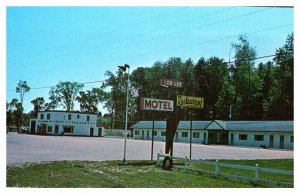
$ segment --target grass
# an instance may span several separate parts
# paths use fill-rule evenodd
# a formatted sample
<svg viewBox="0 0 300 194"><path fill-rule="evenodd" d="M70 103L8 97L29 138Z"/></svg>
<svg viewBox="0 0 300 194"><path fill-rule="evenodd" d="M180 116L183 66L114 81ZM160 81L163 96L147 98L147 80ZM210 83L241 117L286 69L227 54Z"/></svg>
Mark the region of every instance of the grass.
<svg viewBox="0 0 300 194"><path fill-rule="evenodd" d="M219 163L234 164L245 166L249 166L254 167L258 163L260 168L265 168L281 170L293 171L293 168L294 164L293 159L275 159L271 160L219 160ZM263 172L259 172L259 179L262 180L269 180L273 181L282 182L293 183L293 176L280 174L268 173ZM224 174L254 178L255 174L253 170L233 169L234 168L223 167L219 167L219 173ZM214 172L215 170L215 166L211 165L195 163L191 163L188 167L189 168L207 171L210 172ZM181 161L177 161L174 165L182 166L185 164Z"/></svg>
<svg viewBox="0 0 300 194"><path fill-rule="evenodd" d="M219 188L236 188L259 187L266 187L263 185L254 185L250 183L226 179L227 178L215 178L209 175L200 175L185 173L177 170L165 171L160 168L155 166L155 162L147 161L130 161L123 163L120 161L105 161L101 162L91 161L55 161L57 162L39 163L30 163L20 166L7 166L7 187L24 187L47 188L128 188ZM289 170L293 170L293 160L269 160L249 161L245 160L241 161L227 160L226 163L235 163L245 165L250 165L257 163L262 167L264 166L270 168ZM219 162L225 162L223 160Z"/></svg>

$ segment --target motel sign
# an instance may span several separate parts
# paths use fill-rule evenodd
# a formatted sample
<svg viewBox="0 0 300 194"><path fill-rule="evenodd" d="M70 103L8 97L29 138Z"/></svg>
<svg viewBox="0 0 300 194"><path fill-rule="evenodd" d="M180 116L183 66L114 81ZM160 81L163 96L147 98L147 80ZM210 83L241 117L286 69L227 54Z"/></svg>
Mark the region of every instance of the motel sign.
<svg viewBox="0 0 300 194"><path fill-rule="evenodd" d="M167 87L180 88L183 86L183 82L175 80L169 79L160 79L160 85L164 87Z"/></svg>
<svg viewBox="0 0 300 194"><path fill-rule="evenodd" d="M177 98L177 106L179 106L189 108L194 108L203 109L204 107L204 98L202 97L196 97L188 96L178 95Z"/></svg>
<svg viewBox="0 0 300 194"><path fill-rule="evenodd" d="M140 109L143 110L147 110L164 111L173 111L174 109L174 101L170 100L153 99L149 98L143 98L143 96L140 100Z"/></svg>

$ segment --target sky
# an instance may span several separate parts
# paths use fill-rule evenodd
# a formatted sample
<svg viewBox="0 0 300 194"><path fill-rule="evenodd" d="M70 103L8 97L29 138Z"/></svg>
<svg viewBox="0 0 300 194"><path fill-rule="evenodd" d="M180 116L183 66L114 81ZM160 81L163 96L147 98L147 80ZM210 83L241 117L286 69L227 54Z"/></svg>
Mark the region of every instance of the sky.
<svg viewBox="0 0 300 194"><path fill-rule="evenodd" d="M108 70L115 73L120 65L129 64L131 72L138 67L150 67L157 61L165 62L171 57L179 57L184 61L191 58L195 64L201 57L208 58L212 56L222 57L225 61L233 58L234 53L231 49L231 43L238 43L237 36L245 34L251 45L256 48L257 56L273 55L278 47L283 46L288 35L294 31L294 10L290 8L258 7L238 7L222 6L218 7L200 6L174 7L170 6L162 7L153 6L149 7L103 7L99 6L83 7L24 7L6 6L6 98L8 102L15 98L19 98L19 94L14 91L20 79L26 81L32 89L24 96L24 106L25 112L31 111L33 107L30 101L41 96L48 101L50 86L54 86L60 81L74 81L81 83L106 80L105 73ZM93 87L98 87L102 84L98 82L91 84L85 84L84 91ZM106 112L99 103L99 108L102 113ZM258 63L269 59L255 61ZM75 109L79 110L79 106L75 105Z"/></svg>

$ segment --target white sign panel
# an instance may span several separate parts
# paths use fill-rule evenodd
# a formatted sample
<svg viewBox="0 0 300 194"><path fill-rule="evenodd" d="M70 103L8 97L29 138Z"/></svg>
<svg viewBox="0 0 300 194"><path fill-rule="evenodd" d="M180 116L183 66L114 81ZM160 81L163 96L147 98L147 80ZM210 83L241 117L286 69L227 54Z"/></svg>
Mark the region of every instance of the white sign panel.
<svg viewBox="0 0 300 194"><path fill-rule="evenodd" d="M175 80L164 79L160 79L160 85L164 87L167 87L180 88L183 86L183 82Z"/></svg>
<svg viewBox="0 0 300 194"><path fill-rule="evenodd" d="M149 98L141 98L140 101L140 109L143 110L147 110L164 111L173 111L174 109L174 101L170 100L153 99Z"/></svg>

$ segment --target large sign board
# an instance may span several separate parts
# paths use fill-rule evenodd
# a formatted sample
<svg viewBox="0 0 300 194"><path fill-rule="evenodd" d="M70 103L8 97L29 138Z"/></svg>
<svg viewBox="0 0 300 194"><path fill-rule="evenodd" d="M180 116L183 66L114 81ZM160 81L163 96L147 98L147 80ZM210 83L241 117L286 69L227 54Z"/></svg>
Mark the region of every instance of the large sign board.
<svg viewBox="0 0 300 194"><path fill-rule="evenodd" d="M147 110L164 111L173 111L174 109L174 101L170 100L164 100L158 99L146 98L142 97L140 100L140 109L143 110Z"/></svg>
<svg viewBox="0 0 300 194"><path fill-rule="evenodd" d="M167 87L180 88L183 86L183 82L175 80L169 79L160 79L160 85L164 87Z"/></svg>
<svg viewBox="0 0 300 194"><path fill-rule="evenodd" d="M203 109L204 105L204 98L202 97L196 97L186 96L178 95L177 98L177 106L189 108L192 108Z"/></svg>

